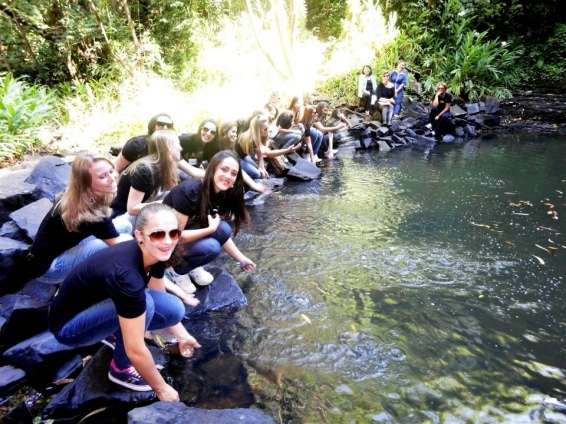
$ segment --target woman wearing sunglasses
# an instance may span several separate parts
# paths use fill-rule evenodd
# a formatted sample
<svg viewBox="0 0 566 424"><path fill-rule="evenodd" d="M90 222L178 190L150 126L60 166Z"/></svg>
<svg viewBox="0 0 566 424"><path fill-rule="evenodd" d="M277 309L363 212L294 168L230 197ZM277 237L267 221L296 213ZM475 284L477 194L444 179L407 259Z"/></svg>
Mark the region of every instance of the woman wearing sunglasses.
<svg viewBox="0 0 566 424"><path fill-rule="evenodd" d="M47 283L60 283L72 268L96 252L126 239L118 234L110 218L111 213L110 204L116 190L114 166L108 159L87 154L77 155L72 164L70 178L66 190L42 220L28 258L28 265L24 271L30 279L41 275L41 281Z"/></svg>
<svg viewBox="0 0 566 424"><path fill-rule="evenodd" d="M221 150L220 148L217 123L211 119L206 119L199 125L197 133L192 134L188 133L179 135L182 148L183 158L187 160L191 158L197 159L198 162L209 161L215 153Z"/></svg>
<svg viewBox="0 0 566 424"><path fill-rule="evenodd" d="M148 202L157 199L162 192L169 190L176 185L178 180L177 163L180 158L181 149L178 138L174 131L168 130L158 130L149 138L148 155L131 164L122 174L118 183L117 195L112 203L113 215L119 217L116 221L116 225L121 233L131 233L133 219Z"/></svg>
<svg viewBox="0 0 566 424"><path fill-rule="evenodd" d="M207 285L213 281L213 276L201 267L213 260L220 254L222 248L233 258L238 262L243 270L249 272L255 271L256 264L242 253L231 238L231 228L227 221L233 220L236 234L242 223L246 223L248 218L244 203L244 191L242 173L237 155L233 151L225 150L213 155L206 171L204 181L186 181L173 188L162 202L175 209L180 224L183 229L180 242L184 244L183 263L175 267L175 271L179 274L188 274L197 285Z"/></svg>
<svg viewBox="0 0 566 424"><path fill-rule="evenodd" d="M190 357L199 344L186 330L181 322L186 309L178 298L165 292L163 277L165 266L177 244L180 235L177 219L172 209L162 204L151 204L142 209L136 222L135 239L118 244L95 254L73 270L64 281L49 310L49 328L61 343L75 347L91 345L111 336L115 338L113 358L109 367L108 378L116 384L137 391L154 390L161 401L179 401L179 395L161 376L144 341L144 331L149 330L167 329L178 341L179 351L183 356Z"/></svg>

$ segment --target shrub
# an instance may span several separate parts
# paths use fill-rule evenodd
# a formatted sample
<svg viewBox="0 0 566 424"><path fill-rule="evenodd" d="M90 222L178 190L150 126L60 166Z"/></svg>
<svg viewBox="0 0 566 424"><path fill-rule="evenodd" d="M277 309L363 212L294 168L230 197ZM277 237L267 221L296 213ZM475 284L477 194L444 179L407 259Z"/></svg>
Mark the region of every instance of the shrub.
<svg viewBox="0 0 566 424"><path fill-rule="evenodd" d="M16 159L24 153L41 144L38 136L39 128L43 125L53 116L54 107L54 96L42 87L29 84L21 79L15 79L10 73L0 74L0 162Z"/></svg>

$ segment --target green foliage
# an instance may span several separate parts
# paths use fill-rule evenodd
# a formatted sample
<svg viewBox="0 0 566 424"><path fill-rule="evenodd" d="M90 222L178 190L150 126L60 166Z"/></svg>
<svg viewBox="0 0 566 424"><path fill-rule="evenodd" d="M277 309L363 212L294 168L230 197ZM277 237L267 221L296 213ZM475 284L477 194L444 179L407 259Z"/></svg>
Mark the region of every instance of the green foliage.
<svg viewBox="0 0 566 424"><path fill-rule="evenodd" d="M326 40L332 37L337 38L341 35L342 29L342 20L345 18L347 9L347 0L336 0L332 1L322 0L306 0L307 16L307 28L314 31L321 39Z"/></svg>
<svg viewBox="0 0 566 424"><path fill-rule="evenodd" d="M347 104L351 105L357 103L356 93L357 81L359 70L354 70L342 75L338 76L325 81L316 88L316 92L317 96L331 100L334 104Z"/></svg>
<svg viewBox="0 0 566 424"><path fill-rule="evenodd" d="M29 84L22 80L13 78L11 74L0 74L0 133L3 137L0 141L0 162L12 160L39 145L38 132L39 128L47 122L53 115L54 96L47 92L45 88Z"/></svg>

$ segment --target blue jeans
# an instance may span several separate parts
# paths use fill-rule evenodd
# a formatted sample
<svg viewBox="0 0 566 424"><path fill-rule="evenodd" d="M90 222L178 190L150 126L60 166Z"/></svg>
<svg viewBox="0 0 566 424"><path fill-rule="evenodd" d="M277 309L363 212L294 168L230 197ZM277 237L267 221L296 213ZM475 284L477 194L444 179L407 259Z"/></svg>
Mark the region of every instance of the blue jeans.
<svg viewBox="0 0 566 424"><path fill-rule="evenodd" d="M183 254L183 263L174 267L175 272L179 274L186 274L193 269L206 264L210 262L220 255L222 247L231 236L231 227L227 222L221 221L216 231L211 235L188 244L184 246L185 250Z"/></svg>
<svg viewBox="0 0 566 424"><path fill-rule="evenodd" d="M127 212L123 214L116 216L112 221L116 230L120 234L128 234L132 235L133 233L135 222L137 217L129 214Z"/></svg>
<svg viewBox="0 0 566 424"><path fill-rule="evenodd" d="M400 113L402 106L403 99L404 95L404 90L400 90L395 97L394 114L397 115Z"/></svg>
<svg viewBox="0 0 566 424"><path fill-rule="evenodd" d="M81 241L75 246L65 251L53 260L49 269L41 276L36 279L36 280L46 284L58 284L62 282L73 268L95 253L109 246L103 241L93 236L89 236Z"/></svg>
<svg viewBox="0 0 566 424"><path fill-rule="evenodd" d="M125 351L117 313L114 303L111 299L107 299L82 311L67 322L55 336L59 342L74 347L87 346L98 342L113 334L116 336L116 346L114 352L114 360L119 368L124 369L131 365ZM145 329L150 331L170 327L180 322L185 315L185 307L179 298L167 293L155 290L146 290Z"/></svg>
<svg viewBox="0 0 566 424"><path fill-rule="evenodd" d="M240 166L244 172L245 171L252 179L259 179L261 178L261 174L255 161L248 155L241 159L240 160Z"/></svg>
<svg viewBox="0 0 566 424"><path fill-rule="evenodd" d="M322 144L323 140L323 136L322 132L311 126L310 131L310 135L313 152L314 156L316 156Z"/></svg>

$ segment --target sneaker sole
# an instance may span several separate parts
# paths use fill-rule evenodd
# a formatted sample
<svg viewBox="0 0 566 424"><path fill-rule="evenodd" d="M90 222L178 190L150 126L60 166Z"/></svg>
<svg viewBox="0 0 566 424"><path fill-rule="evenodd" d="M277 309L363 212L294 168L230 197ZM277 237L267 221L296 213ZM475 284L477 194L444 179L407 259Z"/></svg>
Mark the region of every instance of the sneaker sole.
<svg viewBox="0 0 566 424"><path fill-rule="evenodd" d="M127 388L131 390L143 392L149 391L153 391L153 389L148 385L143 386L137 385L136 385L122 381L116 378L109 372L108 371L108 376L109 380L118 385Z"/></svg>
<svg viewBox="0 0 566 424"><path fill-rule="evenodd" d="M101 340L101 343L105 345L113 350L115 350L115 345L110 342L106 340Z"/></svg>

